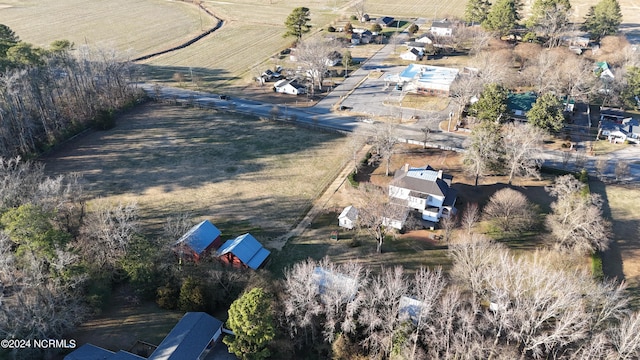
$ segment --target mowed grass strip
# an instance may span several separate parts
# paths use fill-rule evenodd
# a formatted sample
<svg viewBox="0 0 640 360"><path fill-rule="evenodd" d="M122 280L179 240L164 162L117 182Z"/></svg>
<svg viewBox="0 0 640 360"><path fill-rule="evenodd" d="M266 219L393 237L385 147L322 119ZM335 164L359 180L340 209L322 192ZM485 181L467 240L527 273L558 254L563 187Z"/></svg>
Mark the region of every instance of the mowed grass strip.
<svg viewBox="0 0 640 360"><path fill-rule="evenodd" d="M168 105L149 104L140 107L118 119L117 127L108 131L90 133L46 158L46 170L51 174L78 172L83 175L92 198L104 198L112 202L137 202L142 212L146 234L152 234L161 230L163 221L169 216L182 212L191 212L197 220L206 218L217 224L226 224L222 230L225 237L240 235L227 232L232 229L249 228L262 230L260 241L280 235L290 228L337 173L346 158L342 150L345 139L338 135L305 129L250 117Z"/></svg>
<svg viewBox="0 0 640 360"><path fill-rule="evenodd" d="M0 6L0 21L11 28L24 41L40 46L47 46L55 40L66 39L74 42L77 46L85 44L110 48L129 53L133 57L175 46L200 33L202 28L206 29L212 27L215 22L212 18L201 14L194 5L179 1L137 0L120 0L98 1L68 0L45 1L25 0L6 0Z"/></svg>
<svg viewBox="0 0 640 360"><path fill-rule="evenodd" d="M631 186L611 185L606 185L604 191L612 222L613 239L615 239L617 246L615 249L619 251L622 261L622 268L624 277L636 299L640 299L640 212L638 212L638 205L640 202L640 190ZM640 306L640 300L636 300L634 306Z"/></svg>

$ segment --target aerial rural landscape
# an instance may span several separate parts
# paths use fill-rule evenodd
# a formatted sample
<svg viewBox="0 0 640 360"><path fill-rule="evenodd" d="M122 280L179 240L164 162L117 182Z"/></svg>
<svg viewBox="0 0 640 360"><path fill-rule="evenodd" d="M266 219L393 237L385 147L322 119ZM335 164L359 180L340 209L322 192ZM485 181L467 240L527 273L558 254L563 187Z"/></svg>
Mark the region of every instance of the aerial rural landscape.
<svg viewBox="0 0 640 360"><path fill-rule="evenodd" d="M124 359L640 359L640 4L633 0L469 0L465 1L371 0L161 0L59 1L3 0L0 11L0 359L118 360Z"/></svg>

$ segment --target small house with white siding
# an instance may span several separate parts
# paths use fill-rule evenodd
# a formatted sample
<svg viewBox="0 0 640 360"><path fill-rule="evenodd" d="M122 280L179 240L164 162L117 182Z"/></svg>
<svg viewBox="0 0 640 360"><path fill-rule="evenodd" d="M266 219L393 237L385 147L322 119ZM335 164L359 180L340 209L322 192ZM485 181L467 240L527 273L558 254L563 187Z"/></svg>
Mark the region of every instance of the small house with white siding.
<svg viewBox="0 0 640 360"><path fill-rule="evenodd" d="M437 21L432 23L430 30L431 33L437 36L452 36L454 27L453 23L452 23L448 21Z"/></svg>
<svg viewBox="0 0 640 360"><path fill-rule="evenodd" d="M287 94L294 95L301 95L306 93L306 88L304 85L300 84L294 79L288 80L289 79L284 79L275 83L273 87L274 92Z"/></svg>
<svg viewBox="0 0 640 360"><path fill-rule="evenodd" d="M338 217L339 222L339 226L348 229L352 229L356 226L356 222L358 217L358 210L354 207L350 205L350 206L345 207L341 213Z"/></svg>
<svg viewBox="0 0 640 360"><path fill-rule="evenodd" d="M423 56L423 52L415 48L411 48L410 50L401 54L400 57L404 60L413 61L417 61L421 60Z"/></svg>
<svg viewBox="0 0 640 360"><path fill-rule="evenodd" d="M457 197L457 191L451 187L453 176L442 173L442 169L438 171L429 166L413 168L406 164L398 170L389 186L389 196L399 202L401 202L409 208L415 209L421 212L422 219L436 223L443 217L447 217L456 213L455 204Z"/></svg>

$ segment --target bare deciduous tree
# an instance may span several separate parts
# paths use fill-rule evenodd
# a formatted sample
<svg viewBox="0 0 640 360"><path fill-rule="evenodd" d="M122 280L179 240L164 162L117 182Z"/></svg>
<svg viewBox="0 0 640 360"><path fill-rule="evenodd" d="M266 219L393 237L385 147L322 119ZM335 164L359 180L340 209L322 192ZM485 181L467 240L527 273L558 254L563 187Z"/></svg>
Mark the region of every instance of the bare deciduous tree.
<svg viewBox="0 0 640 360"><path fill-rule="evenodd" d="M456 78L451 86L450 96L458 108L457 111L458 117L461 118L464 110L467 105L469 105L470 100L475 96L479 97L482 87L480 78L475 74L471 74L467 75L461 75Z"/></svg>
<svg viewBox="0 0 640 360"><path fill-rule="evenodd" d="M330 62L332 53L338 50L338 45L334 41L312 38L299 43L296 48L296 56L299 62L302 63L305 69L312 80L312 88L317 85L317 89L321 90L324 77Z"/></svg>
<svg viewBox="0 0 640 360"><path fill-rule="evenodd" d="M621 359L636 359L640 357L640 314L636 313L627 318L623 319L619 326L612 328L609 332L610 338L616 354L616 358Z"/></svg>
<svg viewBox="0 0 640 360"><path fill-rule="evenodd" d="M363 297L361 310L359 317L359 321L364 327L364 339L363 343L365 347L369 352L370 356L376 357L380 356L387 357L391 352L393 344L393 338L396 331L401 320L400 313L400 300L406 294L408 289L406 280L401 267L396 267L392 269L386 268L382 270L380 275L376 276L365 290L362 296Z"/></svg>
<svg viewBox="0 0 640 360"><path fill-rule="evenodd" d="M595 163L595 167L596 171L598 177L603 177L605 174L608 166L608 162L607 159L603 158L598 158Z"/></svg>
<svg viewBox="0 0 640 360"><path fill-rule="evenodd" d="M356 0L356 1L352 3L352 9L354 13L355 16L357 17L358 21L362 21L363 18L366 13L366 1L364 0Z"/></svg>
<svg viewBox="0 0 640 360"><path fill-rule="evenodd" d="M443 236L442 241L446 244L450 243L453 237L453 233L455 229L458 225L458 217L452 214L451 215L444 217L440 219L440 226L443 231Z"/></svg>
<svg viewBox="0 0 640 360"><path fill-rule="evenodd" d="M347 148L348 154L353 162L353 171L356 175L358 173L361 163L361 159L358 158L358 155L361 149L362 151L364 144L365 146L366 141L365 137L355 132L350 134L347 144Z"/></svg>
<svg viewBox="0 0 640 360"><path fill-rule="evenodd" d="M520 232L529 229L535 222L535 213L532 203L528 201L525 195L518 191L509 188L505 188L498 191L492 195L483 210L484 216L502 231L510 232L511 231Z"/></svg>
<svg viewBox="0 0 640 360"><path fill-rule="evenodd" d="M377 150L378 153L382 158L385 162L385 173L388 177L390 173L390 165L392 156L394 152L394 148L398 141L395 128L393 124L383 124L376 129L374 136L373 145Z"/></svg>
<svg viewBox="0 0 640 360"><path fill-rule="evenodd" d="M371 234L377 243L376 252L381 253L383 243L386 237L395 231L389 224L395 220L402 220L406 217L407 207L392 203L388 194L382 189L374 185L367 183L363 183L358 188L353 190L354 192L355 201L358 205L358 226L364 229Z"/></svg>
<svg viewBox="0 0 640 360"><path fill-rule="evenodd" d="M607 250L609 243L609 223L603 218L601 209L602 201L599 195L590 193L584 194L582 190L585 186L569 174L558 178L554 187L549 192L558 198L551 206L553 212L547 216L546 223L554 240L554 246L560 249L571 250L583 254L587 254L597 250ZM580 190L570 190L576 188Z"/></svg>
<svg viewBox="0 0 640 360"><path fill-rule="evenodd" d="M354 333L356 324L354 318L359 307L361 298L357 296L359 289L367 285L368 273L357 263L348 263L341 265L335 265L326 258L319 262L309 259L303 262L297 263L291 268L285 270L284 289L282 304L284 309L285 323L290 336L300 345L319 341L322 332L322 339L330 343L333 341L337 332Z"/></svg>
<svg viewBox="0 0 640 360"><path fill-rule="evenodd" d="M475 186L478 185L479 178L492 171L496 171L502 164L502 156L503 152L502 143L501 125L493 122L483 122L474 128L470 137L465 143L466 151L463 156L463 163L466 171L475 177Z"/></svg>
<svg viewBox="0 0 640 360"><path fill-rule="evenodd" d="M615 168L615 172L616 180L621 180L629 176L630 172L629 165L628 161L620 160L616 162Z"/></svg>
<svg viewBox="0 0 640 360"><path fill-rule="evenodd" d="M477 223L480 219L480 214L479 207L477 203L471 203L467 204L460 218L461 226L466 230L467 234L471 234L473 228Z"/></svg>
<svg viewBox="0 0 640 360"><path fill-rule="evenodd" d="M515 177L532 177L539 178L539 167L541 163L541 149L542 141L545 135L542 129L526 124L507 124L505 128L504 142L503 144L505 160L505 167L509 177L508 183L511 184Z"/></svg>
<svg viewBox="0 0 640 360"><path fill-rule="evenodd" d="M103 200L97 202L94 209L87 214L85 225L81 231L82 232L80 240L84 245L80 246L86 258L99 268L107 267L111 268L115 266L118 260L124 256L130 242L139 229L138 214L137 205L133 203L125 204L112 205Z"/></svg>

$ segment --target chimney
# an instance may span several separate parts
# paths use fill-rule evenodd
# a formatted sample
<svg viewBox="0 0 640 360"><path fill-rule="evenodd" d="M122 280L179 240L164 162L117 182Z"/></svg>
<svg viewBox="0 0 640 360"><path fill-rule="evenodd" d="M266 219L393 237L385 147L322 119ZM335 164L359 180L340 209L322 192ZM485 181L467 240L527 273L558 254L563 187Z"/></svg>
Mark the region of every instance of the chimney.
<svg viewBox="0 0 640 360"><path fill-rule="evenodd" d="M444 171L440 170L439 169L437 178L442 179L443 177L443 172Z"/></svg>
<svg viewBox="0 0 640 360"><path fill-rule="evenodd" d="M409 170L409 165L410 164L406 163L405 164L403 167L403 170L406 174Z"/></svg>

